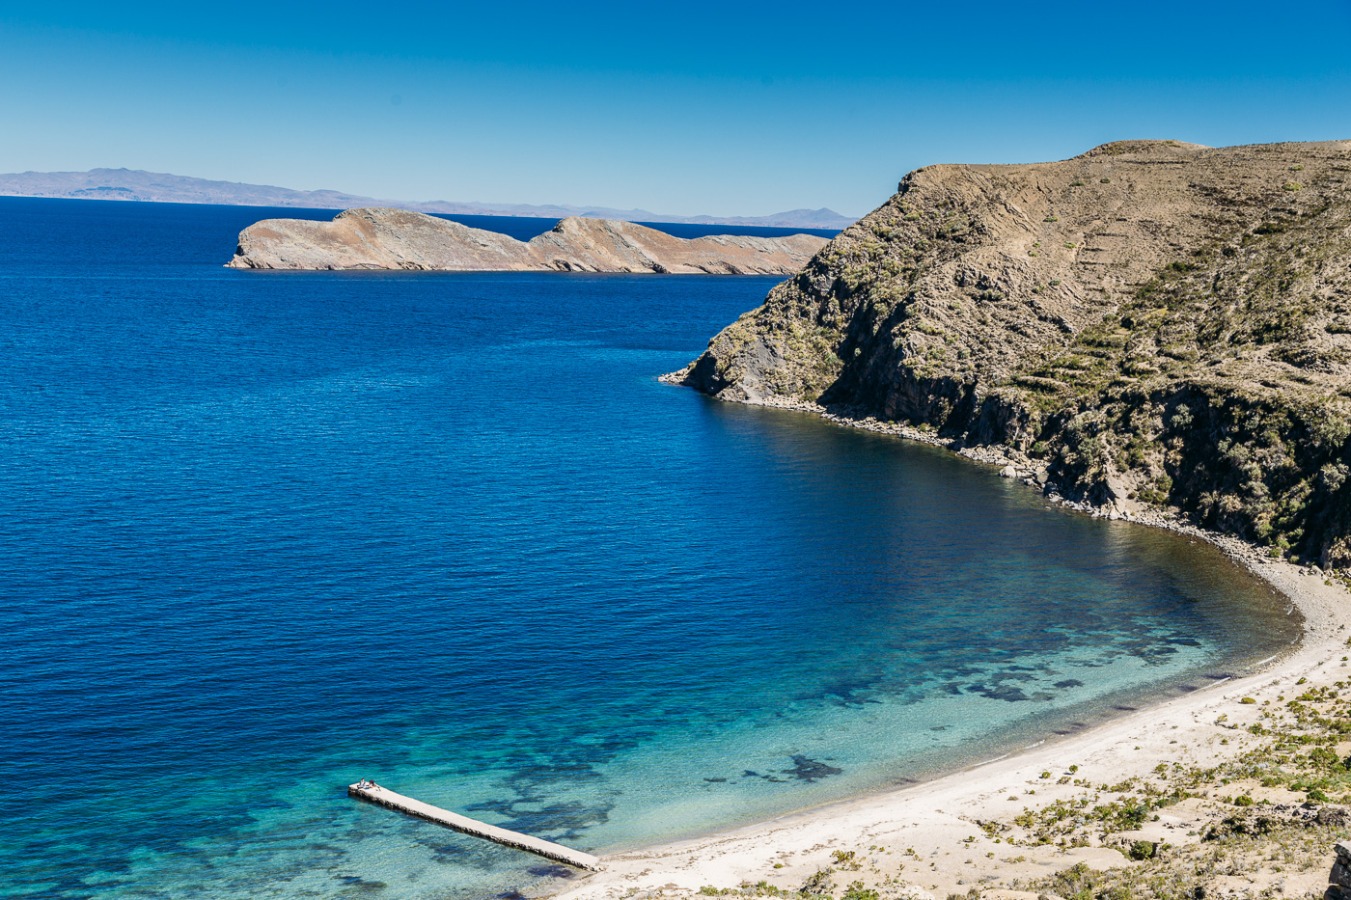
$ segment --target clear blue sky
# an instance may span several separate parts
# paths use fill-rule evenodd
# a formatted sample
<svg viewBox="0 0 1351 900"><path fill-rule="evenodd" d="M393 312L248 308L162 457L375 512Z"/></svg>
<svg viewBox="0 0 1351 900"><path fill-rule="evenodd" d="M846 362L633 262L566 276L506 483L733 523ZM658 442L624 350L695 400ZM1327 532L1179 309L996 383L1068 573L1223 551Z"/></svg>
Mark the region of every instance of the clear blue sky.
<svg viewBox="0 0 1351 900"><path fill-rule="evenodd" d="M805 205L860 215L884 201L906 170L934 162L1007 162L1065 158L1109 139L1167 137L1208 144L1351 138L1351 2L907 3L538 3L375 2L176 4L0 0L0 172L119 166L310 189L332 188L376 197L637 206L665 213L762 214Z"/></svg>

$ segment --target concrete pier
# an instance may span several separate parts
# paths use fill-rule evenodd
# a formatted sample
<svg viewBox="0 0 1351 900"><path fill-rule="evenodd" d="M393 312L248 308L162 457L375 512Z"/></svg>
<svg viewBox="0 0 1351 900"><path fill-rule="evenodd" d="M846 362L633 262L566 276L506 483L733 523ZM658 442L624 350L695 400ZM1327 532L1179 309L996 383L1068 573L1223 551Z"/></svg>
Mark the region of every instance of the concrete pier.
<svg viewBox="0 0 1351 900"><path fill-rule="evenodd" d="M598 870L602 868L600 860L595 856L554 843L475 820L397 793L371 782L361 782L347 786L351 796L437 824L471 836L479 837L509 847L530 852L551 860L587 870Z"/></svg>

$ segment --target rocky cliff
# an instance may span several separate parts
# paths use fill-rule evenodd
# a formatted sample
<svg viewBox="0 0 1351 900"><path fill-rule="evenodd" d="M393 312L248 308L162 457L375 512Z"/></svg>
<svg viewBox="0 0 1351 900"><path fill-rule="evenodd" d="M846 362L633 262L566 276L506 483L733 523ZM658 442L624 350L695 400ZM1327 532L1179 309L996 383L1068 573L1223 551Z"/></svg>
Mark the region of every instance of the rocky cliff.
<svg viewBox="0 0 1351 900"><path fill-rule="evenodd" d="M1068 161L1026 165L936 165L911 172L888 202L835 239L793 278L713 339L707 351L675 379L727 400L814 408L915 424L959 446L994 446L1067 498L1129 513L1167 506L1202 526L1234 534L1301 560L1343 570L1351 563L1351 141L1213 149L1166 140L1106 144Z"/></svg>
<svg viewBox="0 0 1351 900"><path fill-rule="evenodd" d="M236 268L269 269L387 269L469 271L562 271L631 273L788 274L798 271L827 240L806 234L777 238L714 236L687 240L629 222L579 218L562 219L554 229L527 242L421 213L395 209L378 208L346 210L329 223L279 218L258 222L241 232L235 257L226 265Z"/></svg>

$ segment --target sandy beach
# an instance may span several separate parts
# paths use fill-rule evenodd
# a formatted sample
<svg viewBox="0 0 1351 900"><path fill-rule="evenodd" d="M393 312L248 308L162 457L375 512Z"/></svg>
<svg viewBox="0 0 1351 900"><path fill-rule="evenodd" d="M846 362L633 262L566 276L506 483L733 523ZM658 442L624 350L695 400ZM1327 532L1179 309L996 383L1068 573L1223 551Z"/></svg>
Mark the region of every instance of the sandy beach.
<svg viewBox="0 0 1351 900"><path fill-rule="evenodd" d="M760 885L748 893L796 892L826 869L837 893L857 880L887 897L963 895L978 887L983 896L1016 898L1024 892L1004 890L1011 882L1041 879L1081 862L1098 870L1132 864L1117 846L1062 846L1018 839L1017 816L1090 795L1109 799L1102 788L1128 780L1159 778L1160 765L1207 768L1238 757L1259 741L1248 729L1293 695L1351 677L1345 657L1351 601L1346 588L1317 571L1267 557L1237 539L1205 533L1156 515L1134 518L1208 539L1286 596L1304 618L1304 637L1290 652L1256 666L1251 672L1125 715L1095 728L1011 751L1007 756L921 784L807 810L749 827L604 858L605 871L585 877L556 896L561 900L679 896ZM1176 846L1198 843L1208 821L1216 820L1215 804L1202 798L1171 805L1137 829L1113 836L1120 843L1140 839ZM1322 894L1334 856L1331 844L1324 848L1327 865L1295 871L1289 866L1226 876L1235 895L1265 889L1285 895ZM1293 806L1303 799L1251 786L1254 797Z"/></svg>

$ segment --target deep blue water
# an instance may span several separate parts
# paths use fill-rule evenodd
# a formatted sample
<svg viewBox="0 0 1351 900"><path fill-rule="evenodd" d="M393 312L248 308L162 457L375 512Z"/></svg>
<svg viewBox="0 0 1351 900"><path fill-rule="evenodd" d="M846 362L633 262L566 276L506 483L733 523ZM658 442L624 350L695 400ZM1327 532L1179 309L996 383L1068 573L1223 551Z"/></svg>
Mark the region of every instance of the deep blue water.
<svg viewBox="0 0 1351 900"><path fill-rule="evenodd" d="M760 301L773 279L727 277L233 272L222 268L243 225L288 210L1 199L0 266L0 734L4 734L0 895L63 897L490 897L512 889L547 893L563 874L532 859L347 799L343 786L363 776L468 814L601 852L696 833L906 781L1111 715L1113 707L1200 685L1286 646L1298 632L1270 591L1207 548L1173 535L1051 511L1029 490L933 449L837 428L798 414L725 405L655 381L692 358L717 329Z"/></svg>

